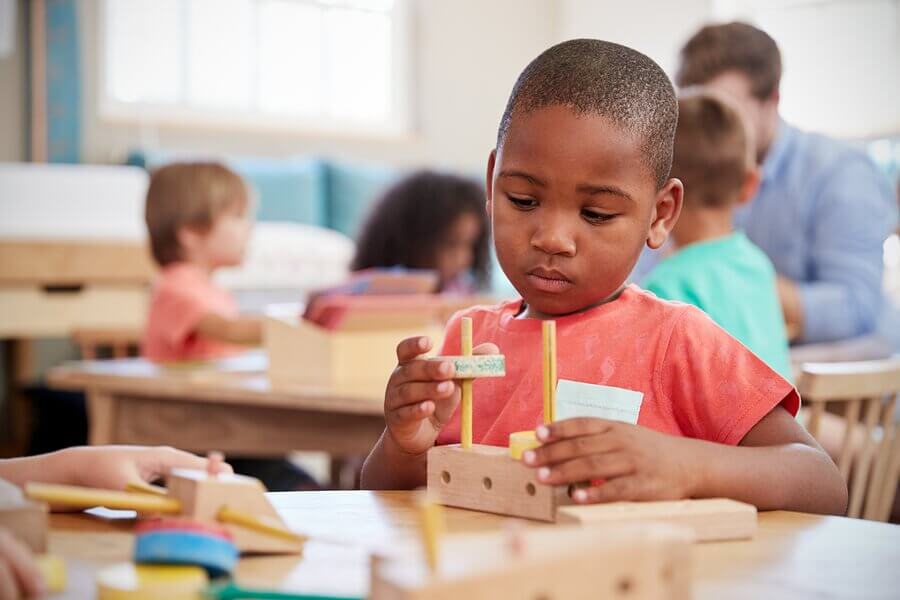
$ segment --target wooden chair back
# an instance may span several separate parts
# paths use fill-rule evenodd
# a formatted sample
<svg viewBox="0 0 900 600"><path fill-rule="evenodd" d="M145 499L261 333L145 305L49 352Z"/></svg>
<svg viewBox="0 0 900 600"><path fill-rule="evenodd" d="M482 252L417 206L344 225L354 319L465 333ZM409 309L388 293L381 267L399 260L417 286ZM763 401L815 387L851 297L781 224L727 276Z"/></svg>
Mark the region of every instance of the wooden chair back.
<svg viewBox="0 0 900 600"><path fill-rule="evenodd" d="M837 464L842 475L848 483L850 496L847 516L882 521L889 519L900 476L900 441L894 417L894 412L900 387L900 357L881 360L839 363L808 363L803 366L798 388L803 401L809 408L808 430L814 437L818 437L820 424L827 404L844 404L843 414L846 424Z"/></svg>

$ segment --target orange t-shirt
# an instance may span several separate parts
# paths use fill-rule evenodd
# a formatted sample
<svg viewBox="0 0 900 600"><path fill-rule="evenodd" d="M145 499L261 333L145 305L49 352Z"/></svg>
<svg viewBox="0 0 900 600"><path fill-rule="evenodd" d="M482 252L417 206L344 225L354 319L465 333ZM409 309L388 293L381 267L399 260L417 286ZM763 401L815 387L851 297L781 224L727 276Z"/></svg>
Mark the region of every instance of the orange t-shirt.
<svg viewBox="0 0 900 600"><path fill-rule="evenodd" d="M195 265L183 262L170 264L163 269L155 285L142 342L142 354L149 359L158 362L169 362L216 358L233 354L241 351L242 347L202 337L197 334L196 328L202 316L212 313L227 317L238 317L238 309L233 297L226 291L215 285L205 271Z"/></svg>
<svg viewBox="0 0 900 600"><path fill-rule="evenodd" d="M557 319L557 378L634 390L644 394L637 423L663 433L735 445L772 409L781 404L795 416L801 403L795 388L697 308L681 303L664 301L632 284L615 300L586 311ZM486 444L506 447L510 432L533 430L543 420L541 337L541 320L516 318L522 307L521 299L489 307L477 307L454 315L448 326L441 353L450 355L460 353L460 316L472 316L474 345L493 341L506 357L506 377L476 379L473 386L473 441ZM460 438L460 419L458 410L438 437L437 444L458 443Z"/></svg>

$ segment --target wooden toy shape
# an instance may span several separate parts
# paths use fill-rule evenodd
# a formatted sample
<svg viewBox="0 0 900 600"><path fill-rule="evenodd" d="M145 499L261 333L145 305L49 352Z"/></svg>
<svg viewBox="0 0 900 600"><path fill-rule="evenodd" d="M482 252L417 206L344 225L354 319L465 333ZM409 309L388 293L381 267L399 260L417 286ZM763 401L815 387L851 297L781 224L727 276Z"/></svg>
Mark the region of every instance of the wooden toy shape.
<svg viewBox="0 0 900 600"><path fill-rule="evenodd" d="M163 496L156 493L136 493L94 489L71 486L32 483L26 484L26 494L35 500L78 508L104 506L108 508L134 510L142 514L158 514L179 515L201 521L222 524L230 531L241 553L301 553L305 538L289 530L265 495L265 489L259 480L241 475L223 474L212 475L204 471L183 469L175 469L167 479L167 495Z"/></svg>
<svg viewBox="0 0 900 600"><path fill-rule="evenodd" d="M303 539L289 532L277 512L265 496L265 487L255 478L231 474L212 476L203 471L196 470L174 469L167 479L169 496L180 501L184 514L201 521L222 522L234 537L236 545L242 552L259 553L292 553L301 551ZM283 535L273 534L273 531L285 531ZM248 515L252 520L241 518Z"/></svg>
<svg viewBox="0 0 900 600"><path fill-rule="evenodd" d="M453 362L455 369L455 379L470 379L486 377L501 377L505 376L505 357L502 355L484 355L456 356L442 355L427 360L441 362L446 361Z"/></svg>
<svg viewBox="0 0 900 600"><path fill-rule="evenodd" d="M389 557L373 557L369 600L493 600L497 598L522 598L551 600L610 599L685 599L690 597L690 568L689 533L663 524L612 527L601 534L596 530L569 527L529 528L517 533L522 539L511 545L508 533L498 532L485 534L448 536L443 539L438 566L433 572L421 557L409 551Z"/></svg>

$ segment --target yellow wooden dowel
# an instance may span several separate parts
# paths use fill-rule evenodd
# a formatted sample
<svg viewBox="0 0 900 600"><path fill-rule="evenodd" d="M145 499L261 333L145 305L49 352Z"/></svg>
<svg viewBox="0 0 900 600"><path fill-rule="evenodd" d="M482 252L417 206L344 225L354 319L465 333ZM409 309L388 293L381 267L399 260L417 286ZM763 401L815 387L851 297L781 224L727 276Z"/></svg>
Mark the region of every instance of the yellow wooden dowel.
<svg viewBox="0 0 900 600"><path fill-rule="evenodd" d="M166 496L168 492L166 488L164 487L152 484L142 481L133 481L126 484L125 492L136 493L151 494L159 496Z"/></svg>
<svg viewBox="0 0 900 600"><path fill-rule="evenodd" d="M26 483L25 492L30 499L46 502L51 504L86 509L100 506L112 509L132 510L143 513L178 514L182 511L181 504L178 500L153 494L136 493L88 488L56 484L32 483Z"/></svg>
<svg viewBox="0 0 900 600"><path fill-rule="evenodd" d="M65 561L59 556L45 554L34 557L36 564L43 577L46 587L47 592L55 594L65 591L67 584L67 573Z"/></svg>
<svg viewBox="0 0 900 600"><path fill-rule="evenodd" d="M542 386L543 408L543 419L545 424L552 422L553 418L551 401L550 372L550 321L544 321L542 324Z"/></svg>
<svg viewBox="0 0 900 600"><path fill-rule="evenodd" d="M286 528L279 523L272 522L263 517L257 516L223 506L217 514L217 520L221 522L239 526L253 530L259 533L272 536L302 544L308 539L304 536L296 533Z"/></svg>
<svg viewBox="0 0 900 600"><path fill-rule="evenodd" d="M557 384L557 346L556 321L549 321L549 382L550 410L551 422L556 420L557 416L556 402Z"/></svg>
<svg viewBox="0 0 900 600"><path fill-rule="evenodd" d="M442 507L426 495L425 495L419 506L420 527L421 537L427 563L432 574L438 570L440 555L440 541L444 531Z"/></svg>
<svg viewBox="0 0 900 600"><path fill-rule="evenodd" d="M461 446L464 448L470 448L472 444L472 386L473 382L470 378L461 381ZM468 317L463 317L461 321L461 355L466 356L471 356L473 351L472 319Z"/></svg>

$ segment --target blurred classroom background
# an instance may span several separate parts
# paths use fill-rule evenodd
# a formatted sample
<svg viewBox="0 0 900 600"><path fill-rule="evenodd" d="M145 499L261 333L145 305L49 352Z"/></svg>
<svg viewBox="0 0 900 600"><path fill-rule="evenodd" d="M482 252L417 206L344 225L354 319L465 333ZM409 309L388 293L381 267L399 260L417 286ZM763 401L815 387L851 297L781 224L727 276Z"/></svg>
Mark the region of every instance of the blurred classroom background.
<svg viewBox="0 0 900 600"><path fill-rule="evenodd" d="M673 77L680 46L705 22L744 19L768 31L780 45L784 61L780 111L788 123L848 141L868 153L896 189L900 170L900 4L895 0L689 0L683 2L575 0L0 0L0 241L17 252L0 265L0 336L4 337L0 438L5 454L85 442L87 424L83 416L60 416L66 392L46 389L45 373L68 360L93 356L99 344L102 356L134 354L133 332L141 328L153 269L146 255L135 251L145 240L142 206L149 169L180 159L222 159L246 178L257 192L256 223L245 265L221 275L220 282L234 293L245 311L304 299L306 293L346 279L356 234L371 205L385 187L413 169L428 168L483 180L484 168L511 85L527 61L552 44L573 37L595 37L627 44L657 60ZM29 243L49 240L105 241L121 245L105 281L46 280L37 274L51 257ZM896 306L900 306L900 242L895 234L885 242L885 287ZM496 266L487 293L500 298L515 294ZM51 441L31 438L41 419L56 420ZM95 292L99 305L77 296Z"/></svg>

